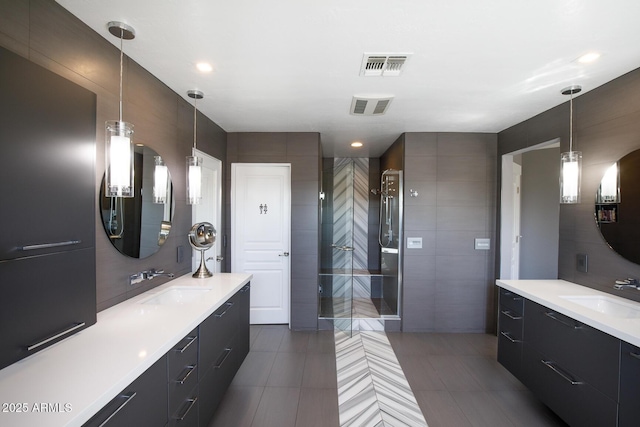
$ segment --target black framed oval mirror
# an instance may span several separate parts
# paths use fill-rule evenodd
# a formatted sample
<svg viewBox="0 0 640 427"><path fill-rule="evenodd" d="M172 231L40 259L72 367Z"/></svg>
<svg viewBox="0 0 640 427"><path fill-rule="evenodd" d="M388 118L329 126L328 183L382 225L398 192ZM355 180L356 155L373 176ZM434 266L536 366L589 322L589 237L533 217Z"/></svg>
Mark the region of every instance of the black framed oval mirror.
<svg viewBox="0 0 640 427"><path fill-rule="evenodd" d="M165 242L170 232L175 205L170 174L160 156L152 149L146 146L134 146L134 179L135 197L117 198L105 197L104 182L104 175L100 189L100 196L99 207L104 229L110 241L119 252L127 256L135 258L146 258L156 253Z"/></svg>
<svg viewBox="0 0 640 427"><path fill-rule="evenodd" d="M640 149L628 154L609 167L602 180L596 196L595 211L596 223L602 236L610 247L617 253L629 261L640 264L640 198Z"/></svg>

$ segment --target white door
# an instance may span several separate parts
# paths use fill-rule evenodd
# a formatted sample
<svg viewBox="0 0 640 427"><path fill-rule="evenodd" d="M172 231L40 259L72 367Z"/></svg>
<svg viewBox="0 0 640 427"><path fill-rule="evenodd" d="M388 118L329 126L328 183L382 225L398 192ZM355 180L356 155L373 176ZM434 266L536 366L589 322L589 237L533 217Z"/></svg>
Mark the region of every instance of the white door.
<svg viewBox="0 0 640 427"><path fill-rule="evenodd" d="M233 163L232 168L231 211L232 233L232 272L245 272L253 274L251 296L250 323L255 324L290 324L290 263L291 181L291 164L253 164Z"/></svg>
<svg viewBox="0 0 640 427"><path fill-rule="evenodd" d="M194 148L193 155L203 158L202 173L202 198L199 204L192 206L192 224L203 222L208 222L213 225L217 233L217 237L213 247L204 252L206 264L210 272L215 273L221 272L222 250L221 210L222 208L222 161ZM192 272L196 271L200 264L200 251L192 250Z"/></svg>
<svg viewBox="0 0 640 427"><path fill-rule="evenodd" d="M513 280L519 279L520 261L520 240L522 237L520 233L521 225L520 213L521 211L521 179L522 169L520 165L514 163L513 168L513 189L513 230L512 239L511 262L511 274L510 278Z"/></svg>

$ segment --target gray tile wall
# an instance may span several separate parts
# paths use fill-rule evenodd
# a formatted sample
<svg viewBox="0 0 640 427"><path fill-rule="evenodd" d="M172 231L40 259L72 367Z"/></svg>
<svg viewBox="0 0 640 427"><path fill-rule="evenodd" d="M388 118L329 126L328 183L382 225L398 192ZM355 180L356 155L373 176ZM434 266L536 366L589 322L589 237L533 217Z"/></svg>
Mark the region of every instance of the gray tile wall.
<svg viewBox="0 0 640 427"><path fill-rule="evenodd" d="M404 138L404 236L405 240L402 314L404 331L469 332L483 332L494 328L494 302L492 293L494 277L496 158L497 138L495 134L447 133L405 133ZM474 238L491 238L492 249L488 251L474 250ZM407 237L422 237L423 249L406 249ZM418 197L410 197L410 189L418 191Z"/></svg>
<svg viewBox="0 0 640 427"><path fill-rule="evenodd" d="M317 329L318 309L319 229L319 211L320 171L322 158L320 147L320 135L316 133L227 133L226 186L226 200L225 209L227 242L231 243L230 198L230 179L231 163L291 163L292 218L291 235L291 328L295 330ZM225 256L227 272L231 264L230 244L228 243Z"/></svg>
<svg viewBox="0 0 640 427"><path fill-rule="evenodd" d="M612 285L616 279L627 277L640 277L640 266L625 260L611 250L601 236L594 222L594 205L596 191L604 172L609 165L630 152L640 148L640 70L635 70L606 84L574 98L574 149L583 152L582 202L577 205L560 205L559 248L559 278L640 302L640 293L613 291ZM568 151L569 139L569 106L567 101L560 105L499 133L498 138L498 156L559 137L561 141L561 152ZM579 252L589 255L589 273L576 272L576 256ZM558 97L564 99L560 92L563 87L558 87Z"/></svg>
<svg viewBox="0 0 640 427"><path fill-rule="evenodd" d="M124 59L124 119L135 125L135 140L152 148L164 158L172 177L176 199L176 206L172 230L166 243L156 254L141 260L127 257L119 253L109 242L96 208L97 309L102 310L167 281L161 277L130 289L127 281L128 275L150 268L163 268L178 275L186 273L191 269L189 244L186 236L191 224L191 208L185 204L185 156L190 154L193 138L193 108L183 98L184 94L177 94L129 58ZM15 52L81 86L97 94L96 161L96 199L104 170L104 122L118 117L119 69L119 50L52 0L2 0L0 4L0 45ZM226 134L218 125L201 115L198 119L198 147L222 160L226 157ZM187 255L181 264L176 261L176 246L183 246Z"/></svg>

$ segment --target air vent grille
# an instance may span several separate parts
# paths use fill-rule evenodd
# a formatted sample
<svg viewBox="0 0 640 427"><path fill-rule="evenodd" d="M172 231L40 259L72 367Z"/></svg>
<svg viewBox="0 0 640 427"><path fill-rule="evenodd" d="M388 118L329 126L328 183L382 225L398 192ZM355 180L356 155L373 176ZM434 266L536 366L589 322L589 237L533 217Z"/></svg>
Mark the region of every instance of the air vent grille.
<svg viewBox="0 0 640 427"><path fill-rule="evenodd" d="M393 98L394 97L356 97L354 96L352 100L350 113L353 115L366 116L380 115L385 114Z"/></svg>
<svg viewBox="0 0 640 427"><path fill-rule="evenodd" d="M403 71L408 60L411 55L410 53L380 54L370 54L364 53L360 73L361 76L371 77L372 76L399 76Z"/></svg>

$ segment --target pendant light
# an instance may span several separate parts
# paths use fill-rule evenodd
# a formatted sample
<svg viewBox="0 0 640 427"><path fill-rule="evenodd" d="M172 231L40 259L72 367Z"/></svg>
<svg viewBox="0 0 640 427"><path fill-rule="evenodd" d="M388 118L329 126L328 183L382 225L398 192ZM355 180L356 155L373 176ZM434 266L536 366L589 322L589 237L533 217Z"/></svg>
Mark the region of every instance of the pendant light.
<svg viewBox="0 0 640 427"><path fill-rule="evenodd" d="M164 161L161 156L154 156L155 167L154 168L153 200L154 203L158 204L162 204L166 203L168 191L168 170L166 165Z"/></svg>
<svg viewBox="0 0 640 427"><path fill-rule="evenodd" d="M570 128L569 151L561 154L560 185L560 204L575 204L580 203L580 193L582 154L580 151L573 151L573 94L580 92L582 88L578 85L572 85L561 90L562 95L570 95Z"/></svg>
<svg viewBox="0 0 640 427"><path fill-rule="evenodd" d="M119 119L115 121L106 121L106 125L105 186L105 196L110 197L134 197L134 186L133 125L122 120L123 101L122 91L123 67L123 40L132 40L135 36L135 30L130 26L121 22L113 21L107 24L109 32L120 39L120 69L119 92Z"/></svg>
<svg viewBox="0 0 640 427"><path fill-rule="evenodd" d="M188 90L187 95L194 100L194 135L192 156L186 156L186 172L187 192L186 197L188 205L200 204L201 194L202 158L195 155L197 135L197 100L203 98L204 96L203 92L196 90Z"/></svg>

